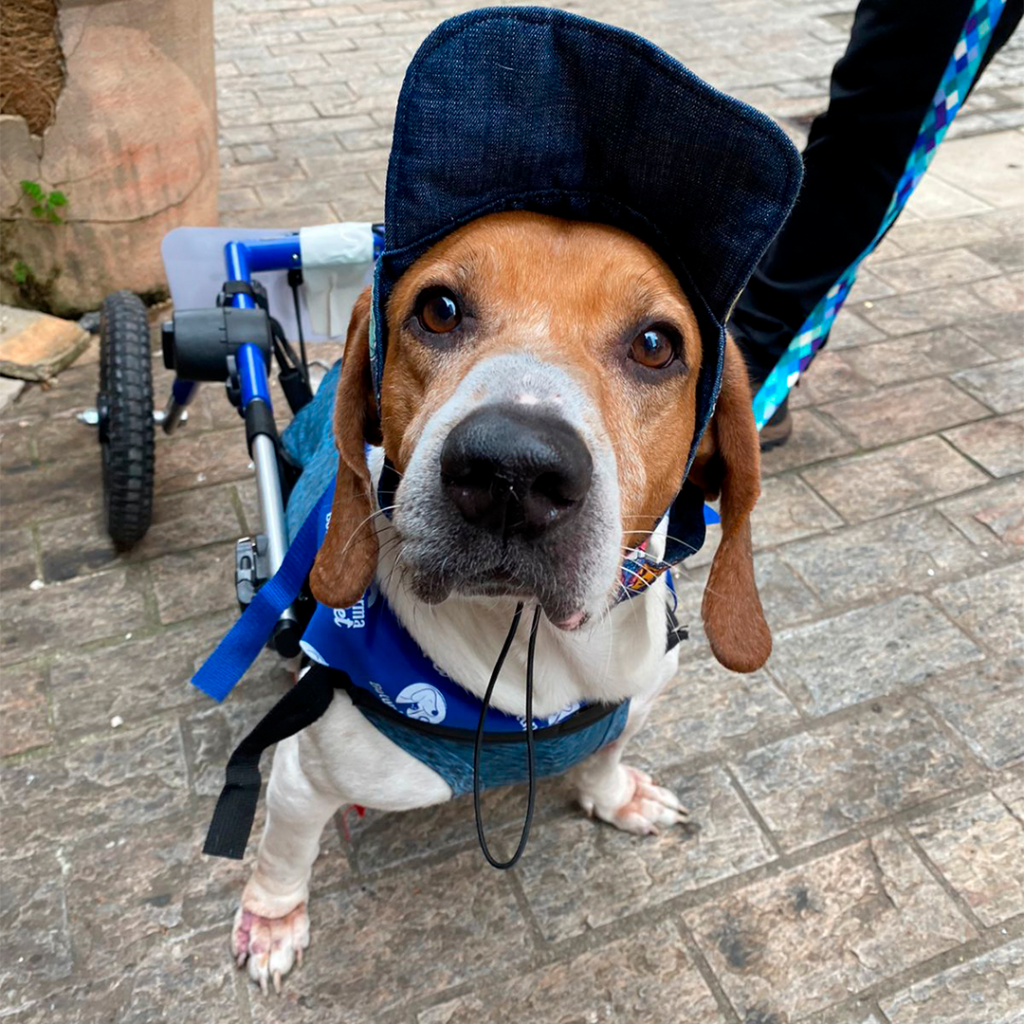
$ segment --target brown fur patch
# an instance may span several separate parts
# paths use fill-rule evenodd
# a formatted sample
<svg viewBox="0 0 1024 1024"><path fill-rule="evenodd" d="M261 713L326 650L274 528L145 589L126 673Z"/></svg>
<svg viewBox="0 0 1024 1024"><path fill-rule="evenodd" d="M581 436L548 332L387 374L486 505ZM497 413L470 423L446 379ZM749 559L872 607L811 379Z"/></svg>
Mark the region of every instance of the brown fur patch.
<svg viewBox="0 0 1024 1024"><path fill-rule="evenodd" d="M378 557L377 536L370 518L372 509L372 487L364 450L364 441L380 442L370 370L368 334L370 293L368 288L359 297L354 307L347 336L345 353L334 410L334 432L339 460L330 524L310 576L311 589L317 601L334 608L348 607L358 601L372 580Z"/></svg>
<svg viewBox="0 0 1024 1024"><path fill-rule="evenodd" d="M692 440L702 350L696 317L676 277L653 251L631 235L612 227L519 212L486 216L452 233L422 256L399 280L387 302L388 346L382 390L380 436L390 460L403 473L426 425L478 361L504 354L525 353L566 370L590 398L594 414L593 430L613 447L618 467L624 547L631 548L647 537L678 491ZM713 650L723 665L750 672L766 660L771 643L755 586L750 548L749 515L759 491L759 450L742 360L730 341L720 399L691 475L710 495L722 494L723 539L712 568L702 610ZM335 427L339 456L338 484L327 539L314 567L313 586L317 599L336 607L356 602L372 577L378 549L369 521L371 496L362 443L377 434L367 343L368 295L364 293L354 309L336 407ZM463 300L466 315L459 335L437 345L426 344L411 327L416 299L425 288L439 285L452 289ZM672 325L683 339L683 367L639 377L623 355L632 334L656 322Z"/></svg>
<svg viewBox="0 0 1024 1024"><path fill-rule="evenodd" d="M751 550L750 516L760 492L760 457L758 436L751 406L751 396L742 356L731 339L727 339L725 366L716 411L701 444L690 476L710 498L721 495L722 538L711 568L702 603L702 618L714 655L724 666L738 672L751 672L761 667L770 655L772 643L756 585Z"/></svg>

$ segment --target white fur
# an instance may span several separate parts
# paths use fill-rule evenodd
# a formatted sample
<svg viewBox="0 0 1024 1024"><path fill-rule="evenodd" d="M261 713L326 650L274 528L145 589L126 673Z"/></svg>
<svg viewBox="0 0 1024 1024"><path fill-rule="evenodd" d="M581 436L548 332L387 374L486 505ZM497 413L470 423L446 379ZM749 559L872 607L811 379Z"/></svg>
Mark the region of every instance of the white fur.
<svg viewBox="0 0 1024 1024"><path fill-rule="evenodd" d="M254 872L244 890L232 937L233 954L265 992L271 980L276 988L308 943L309 929L305 906L322 828L343 805L354 804L387 811L402 811L450 800L452 790L440 776L384 737L340 691L321 720L277 746L267 793L267 819ZM542 618L536 647L535 716L548 716L573 701L632 701L629 718L620 738L579 765L572 774L583 810L628 831L645 834L682 820L684 813L675 797L620 761L624 745L643 725L656 695L677 671L678 651L665 655L667 586L663 578L645 593L616 607L610 614L572 634L555 628ZM514 600L453 597L433 606L415 600L386 545L376 576L382 592L420 648L447 674L481 698L514 611ZM523 715L527 630L521 628L494 693L493 705L507 712ZM660 554L664 546L664 524L651 540L652 554ZM375 483L384 458L378 449L369 463Z"/></svg>

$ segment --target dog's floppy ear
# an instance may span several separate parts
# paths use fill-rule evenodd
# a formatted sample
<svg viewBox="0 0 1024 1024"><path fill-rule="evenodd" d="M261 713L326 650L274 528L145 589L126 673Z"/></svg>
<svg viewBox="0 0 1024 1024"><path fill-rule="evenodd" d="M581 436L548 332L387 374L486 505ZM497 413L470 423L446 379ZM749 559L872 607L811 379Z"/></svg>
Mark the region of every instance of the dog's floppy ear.
<svg viewBox="0 0 1024 1024"><path fill-rule="evenodd" d="M380 431L370 367L369 341L370 291L368 287L358 298L353 308L335 402L333 425L338 457L338 468L330 522L310 576L312 593L319 602L334 608L349 607L358 601L372 581L378 558L378 541L372 521L372 485L365 455L365 443L380 444Z"/></svg>
<svg viewBox="0 0 1024 1024"><path fill-rule="evenodd" d="M699 447L690 476L710 500L721 494L721 542L714 558L702 602L702 618L714 655L725 667L738 672L751 672L763 666L771 651L772 641L755 582L751 545L750 515L760 492L760 455L758 434L751 407L751 396L743 358L731 339L727 338L722 383L716 409Z"/></svg>

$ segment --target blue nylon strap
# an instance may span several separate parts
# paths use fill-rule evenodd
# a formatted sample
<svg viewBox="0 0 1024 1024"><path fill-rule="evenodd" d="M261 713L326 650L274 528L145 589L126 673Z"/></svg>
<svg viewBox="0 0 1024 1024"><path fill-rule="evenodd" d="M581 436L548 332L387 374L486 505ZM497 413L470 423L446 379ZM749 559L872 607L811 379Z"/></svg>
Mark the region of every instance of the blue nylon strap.
<svg viewBox="0 0 1024 1024"><path fill-rule="evenodd" d="M191 680L192 684L218 702L227 696L259 654L281 615L296 599L312 567L317 551L317 514L322 502L318 501L309 513L274 576L262 585L245 611Z"/></svg>

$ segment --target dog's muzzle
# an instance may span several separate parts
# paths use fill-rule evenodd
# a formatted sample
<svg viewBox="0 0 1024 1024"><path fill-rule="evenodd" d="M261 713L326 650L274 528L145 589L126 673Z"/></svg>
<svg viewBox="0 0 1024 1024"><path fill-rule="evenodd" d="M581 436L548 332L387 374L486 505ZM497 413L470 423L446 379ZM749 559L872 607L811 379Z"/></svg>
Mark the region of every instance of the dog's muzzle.
<svg viewBox="0 0 1024 1024"><path fill-rule="evenodd" d="M466 523L504 540L515 537L533 541L577 516L589 491L593 475L593 459L578 432L562 418L532 407L501 403L484 406L467 415L449 433L440 455L440 470L443 489Z"/></svg>

